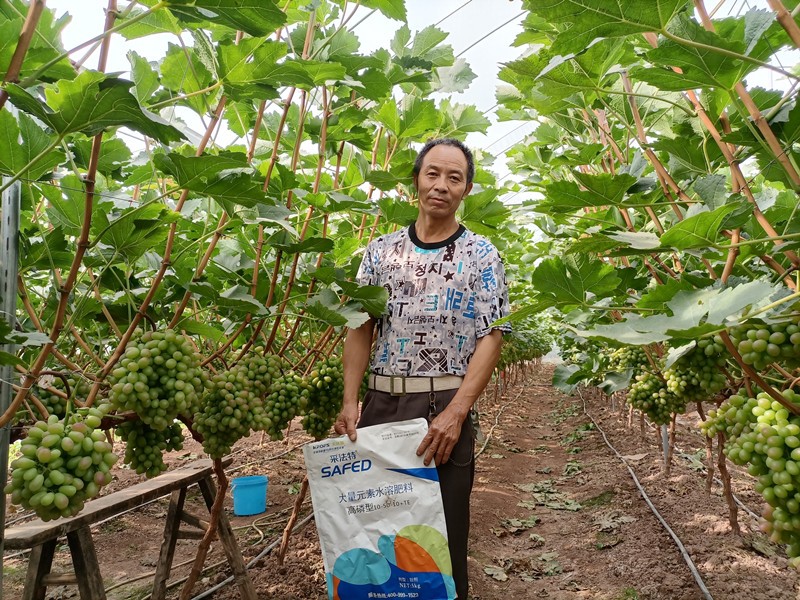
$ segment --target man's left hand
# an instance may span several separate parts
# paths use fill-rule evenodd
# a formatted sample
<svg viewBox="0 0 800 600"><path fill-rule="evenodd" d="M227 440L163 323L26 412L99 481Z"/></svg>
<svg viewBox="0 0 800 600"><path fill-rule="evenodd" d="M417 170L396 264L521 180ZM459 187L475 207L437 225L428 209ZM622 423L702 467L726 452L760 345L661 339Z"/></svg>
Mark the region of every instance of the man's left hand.
<svg viewBox="0 0 800 600"><path fill-rule="evenodd" d="M429 429L416 451L417 456L424 456L424 465L428 466L433 459L437 465L446 463L461 434L462 425L467 413L462 414L452 405L436 416L430 424Z"/></svg>

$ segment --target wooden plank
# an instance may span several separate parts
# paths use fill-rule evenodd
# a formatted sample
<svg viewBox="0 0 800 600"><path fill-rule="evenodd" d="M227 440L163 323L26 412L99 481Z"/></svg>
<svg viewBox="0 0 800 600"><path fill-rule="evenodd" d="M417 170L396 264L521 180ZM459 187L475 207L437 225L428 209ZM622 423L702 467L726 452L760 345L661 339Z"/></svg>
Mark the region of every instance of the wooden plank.
<svg viewBox="0 0 800 600"><path fill-rule="evenodd" d="M78 580L78 584L81 600L106 600L105 590L90 529L88 525L67 534L67 538L72 558L73 567Z"/></svg>
<svg viewBox="0 0 800 600"><path fill-rule="evenodd" d="M166 596L166 586L171 570L181 521L178 517L183 511L186 494L186 489L182 488L173 492L167 514L164 532L164 538L162 542L152 593L151 600L163 600Z"/></svg>
<svg viewBox="0 0 800 600"><path fill-rule="evenodd" d="M75 574L65 573L49 573L42 578L42 585L46 587L58 585L73 585L77 584L77 577Z"/></svg>
<svg viewBox="0 0 800 600"><path fill-rule="evenodd" d="M234 580L239 587L240 595L243 600L257 600L256 592L248 573L241 553L226 513L222 510L217 527L217 534L223 545L229 564L232 568ZM211 511L217 490L211 479L202 479L198 484L205 500L207 507Z"/></svg>
<svg viewBox="0 0 800 600"><path fill-rule="evenodd" d="M180 530L177 535L178 539L186 539L201 540L205 536L205 532L198 530Z"/></svg>
<svg viewBox="0 0 800 600"><path fill-rule="evenodd" d="M195 515L184 510L181 515L181 520L188 524L204 531L207 530L210 525L209 521L201 518Z"/></svg>
<svg viewBox="0 0 800 600"><path fill-rule="evenodd" d="M46 522L38 519L26 524L5 530L5 549L26 549L43 543L48 540L60 537L93 523L138 506L205 479L213 473L213 464L211 460L199 460L183 467L103 497L87 502L83 510L77 516ZM232 459L228 457L222 463L226 466L231 463Z"/></svg>
<svg viewBox="0 0 800 600"><path fill-rule="evenodd" d="M44 600L46 589L43 583L44 577L50 573L54 556L56 544L56 540L54 539L44 544L36 546L32 551L30 556L22 598L22 600Z"/></svg>

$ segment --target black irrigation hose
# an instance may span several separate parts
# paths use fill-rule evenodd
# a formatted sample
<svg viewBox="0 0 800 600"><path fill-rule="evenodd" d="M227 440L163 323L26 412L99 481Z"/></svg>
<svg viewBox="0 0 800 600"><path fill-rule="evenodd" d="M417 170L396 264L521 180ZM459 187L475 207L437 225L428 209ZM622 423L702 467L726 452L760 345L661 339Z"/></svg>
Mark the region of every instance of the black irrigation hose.
<svg viewBox="0 0 800 600"><path fill-rule="evenodd" d="M736 495L732 493L732 496L736 504L744 511L753 518L757 520L762 519L759 515L742 502ZM690 461L692 456L688 454L676 445L673 447L680 455ZM713 481L719 485L723 485L723 482L718 478L714 476ZM701 472L707 473L707 468L704 467Z"/></svg>
<svg viewBox="0 0 800 600"><path fill-rule="evenodd" d="M578 388L577 392L582 401L584 414L589 418L597 429L601 434L606 444L622 462L628 470L640 494L656 517L675 542L683 558L690 570L696 583L707 600L713 600L713 599L696 567L677 534L671 529L665 520L655 507L639 481L635 473L624 458L609 441L605 433L591 415L586 411L586 401Z"/></svg>

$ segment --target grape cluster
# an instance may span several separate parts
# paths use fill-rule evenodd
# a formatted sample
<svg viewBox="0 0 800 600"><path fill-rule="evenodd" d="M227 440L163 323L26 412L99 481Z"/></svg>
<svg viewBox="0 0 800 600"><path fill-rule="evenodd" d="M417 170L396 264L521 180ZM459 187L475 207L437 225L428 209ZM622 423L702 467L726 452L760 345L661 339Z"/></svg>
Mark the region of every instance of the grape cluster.
<svg viewBox="0 0 800 600"><path fill-rule="evenodd" d="M643 411L654 423L661 424L669 423L672 413L684 413L686 404L684 399L669 390L665 381L659 375L646 371L636 375L635 381L628 390L627 400L634 408Z"/></svg>
<svg viewBox="0 0 800 600"><path fill-rule="evenodd" d="M11 463L11 478L4 491L11 494L11 502L35 511L38 516L45 521L77 514L83 507L85 501L98 495L101 487L111 482L110 468L118 459L112 452L112 445L105 440L105 434L99 427L108 407L104 406L75 411L61 419L56 415L51 415L47 421L39 421L32 426L21 443L21 456Z"/></svg>
<svg viewBox="0 0 800 600"><path fill-rule="evenodd" d="M632 368L637 372L651 369L647 354L643 348L635 346L627 346L614 350L611 354L609 360L609 371L617 372Z"/></svg>
<svg viewBox="0 0 800 600"><path fill-rule="evenodd" d="M291 369L273 381L270 392L264 403L264 422L261 428L273 441L282 439L284 430L292 419L308 407L312 391L307 380Z"/></svg>
<svg viewBox="0 0 800 600"><path fill-rule="evenodd" d="M763 370L770 364L774 362L780 362L791 368L800 366L800 316L794 316L788 320L769 324L749 324L735 328L731 332L731 338L736 345L744 363L751 365L757 370Z"/></svg>
<svg viewBox="0 0 800 600"><path fill-rule="evenodd" d="M123 462L127 464L139 474L144 474L149 478L155 477L167 469L163 459L163 452L183 449L183 436L180 423L175 422L164 430L159 431L139 420L123 422L117 428L117 432L126 443L126 447Z"/></svg>
<svg viewBox="0 0 800 600"><path fill-rule="evenodd" d="M302 425L305 431L317 439L321 439L327 436L342 406L344 388L343 377L343 365L340 357L329 357L316 365L314 370L309 374L307 378L311 392L307 406L304 410Z"/></svg>
<svg viewBox="0 0 800 600"><path fill-rule="evenodd" d="M709 411L706 420L700 423L700 428L704 435L713 438L719 433L723 433L729 441L735 439L751 424L755 422L757 417L753 412L758 403L758 399L746 397L740 393L731 396L717 408ZM749 459L744 457L744 463ZM730 458L736 462L735 457Z"/></svg>
<svg viewBox="0 0 800 600"><path fill-rule="evenodd" d="M272 355L264 355L263 349L256 349L243 358L236 366L224 372L220 372L211 377L208 391L204 397L202 404L194 416L194 429L203 436L204 451L214 458L220 458L230 452L234 443L240 439L247 436L254 430L270 430L273 423L265 398L273 386L275 381L280 380L283 364L279 357Z"/></svg>
<svg viewBox="0 0 800 600"><path fill-rule="evenodd" d="M40 388L37 394L38 397L47 410L49 415L56 415L60 418L66 414L67 406L67 399L61 397L45 388ZM71 398L85 399L89 393L92 385L85 379L76 377L68 377L69 390L71 394ZM53 381L52 388L67 393L67 388L60 377L56 377Z"/></svg>
<svg viewBox="0 0 800 600"><path fill-rule="evenodd" d="M200 366L200 356L195 351L189 339L173 330L168 329L162 332L155 331L141 332L130 340L118 365L108 379L112 386L109 397L114 409L131 410L137 413L143 422L158 430L163 430L169 427L178 415L191 416L199 404L205 383L205 376Z"/></svg>
<svg viewBox="0 0 800 600"><path fill-rule="evenodd" d="M721 338L716 335L714 340L708 339L700 339L693 350L679 358L670 368L665 370L663 374L666 381L668 390L674 394L683 398L684 402L693 401L703 401L715 395L725 387L726 379L720 368L725 365L726 359Z"/></svg>
<svg viewBox="0 0 800 600"><path fill-rule="evenodd" d="M47 412L48 416L55 415L60 418L64 417L67 411L68 399L57 394L52 390L58 390L67 395L67 388L62 378L56 377L51 384L46 386L42 385L35 390L35 394ZM67 380L69 384L69 390L73 398L84 398L88 395L91 386L86 380L70 376ZM35 423L36 418L31 419L31 414L26 406L21 406L14 416L14 423ZM35 415L39 415L38 409L31 405L31 409Z"/></svg>
<svg viewBox="0 0 800 600"><path fill-rule="evenodd" d="M705 428L708 436L724 429L728 437L724 450L725 454L735 463L741 465L749 464L748 472L758 478L755 488L764 498L767 504L763 515L765 519L764 528L774 542L787 544L787 552L794 567L800 566L800 417L791 414L781 403L762 391L756 398L746 398L740 395L732 396L709 418L714 422ZM800 406L800 395L789 389L782 393L787 401Z"/></svg>

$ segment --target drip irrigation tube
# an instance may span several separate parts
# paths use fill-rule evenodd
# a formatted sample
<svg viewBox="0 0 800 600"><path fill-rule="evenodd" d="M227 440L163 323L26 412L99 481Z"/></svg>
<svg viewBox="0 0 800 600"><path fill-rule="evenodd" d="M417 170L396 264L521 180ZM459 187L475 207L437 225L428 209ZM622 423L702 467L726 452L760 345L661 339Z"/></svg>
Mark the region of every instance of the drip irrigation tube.
<svg viewBox="0 0 800 600"><path fill-rule="evenodd" d="M677 534L672 530L652 502L639 481L635 473L624 458L609 441L605 433L602 429L586 409L586 402L579 388L577 392L582 401L584 414L589 418L597 429L601 434L606 444L621 461L628 470L643 499L656 517L671 537L677 546L683 558L690 570L694 579L704 596L708 600L713 600L713 599L696 567Z"/></svg>

